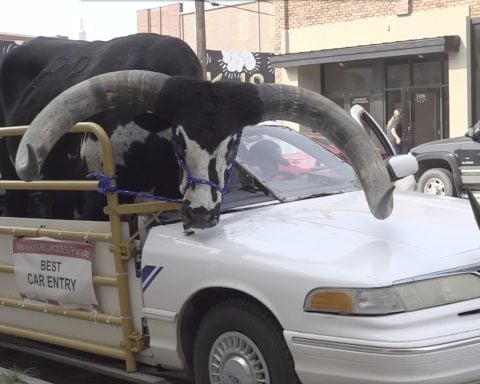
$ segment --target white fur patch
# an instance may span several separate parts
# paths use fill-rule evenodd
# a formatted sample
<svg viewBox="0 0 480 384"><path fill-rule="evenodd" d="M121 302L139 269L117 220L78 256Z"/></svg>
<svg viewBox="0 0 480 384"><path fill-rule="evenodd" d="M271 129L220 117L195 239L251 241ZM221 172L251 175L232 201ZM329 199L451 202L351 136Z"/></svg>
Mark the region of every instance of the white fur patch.
<svg viewBox="0 0 480 384"><path fill-rule="evenodd" d="M124 156L129 150L132 144L136 142L144 143L150 132L138 126L132 122L130 122L124 126L120 125L115 129L110 139L113 151L114 163L117 165L125 165ZM81 156L86 162L89 171L94 172L103 172L103 162L99 143L97 141L86 135L82 141L81 146ZM167 129L157 134L159 137L171 141L172 133L170 129Z"/></svg>
<svg viewBox="0 0 480 384"><path fill-rule="evenodd" d="M197 142L189 138L182 126L178 126L176 130L176 135L182 135L186 144L186 154L185 163L193 176L200 179L209 180L209 164L212 159L216 158L216 171L218 175L219 183L219 187L224 187L225 183L224 177L227 166L226 159L228 151L228 145L233 137L228 137L221 142L212 154L201 148ZM221 192L217 190L217 199L215 202L212 200L211 187L205 184L197 184L195 190L189 189L185 191L187 183L187 175L184 173L180 187L180 191L184 194L184 198L190 200L192 208L203 207L207 209L213 209L217 203L221 201Z"/></svg>

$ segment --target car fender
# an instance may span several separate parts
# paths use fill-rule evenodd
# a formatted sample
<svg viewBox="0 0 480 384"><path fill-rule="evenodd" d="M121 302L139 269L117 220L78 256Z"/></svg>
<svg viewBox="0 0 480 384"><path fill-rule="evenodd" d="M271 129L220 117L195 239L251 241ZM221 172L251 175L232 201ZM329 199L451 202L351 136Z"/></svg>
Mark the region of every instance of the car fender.
<svg viewBox="0 0 480 384"><path fill-rule="evenodd" d="M424 163L431 160L437 161L445 161L448 165L452 173L453 177L453 182L455 190L457 196L461 196L462 186L461 176L455 156L451 153L447 152L430 152L418 154L416 156L419 166L419 170L423 172L434 167L424 168ZM418 176L419 177L421 175L419 171Z"/></svg>

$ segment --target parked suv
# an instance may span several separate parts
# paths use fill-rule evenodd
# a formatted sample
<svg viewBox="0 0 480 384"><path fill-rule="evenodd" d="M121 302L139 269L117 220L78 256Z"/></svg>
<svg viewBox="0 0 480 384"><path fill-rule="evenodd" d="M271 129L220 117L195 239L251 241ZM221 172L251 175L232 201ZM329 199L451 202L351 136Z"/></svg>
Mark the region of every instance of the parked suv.
<svg viewBox="0 0 480 384"><path fill-rule="evenodd" d="M478 122L474 127L469 129L465 136L428 142L412 148L410 152L416 157L419 165L419 170L415 175L417 182L416 190L428 194L463 197L467 197L465 187L468 186L477 197L480 197L480 125Z"/></svg>

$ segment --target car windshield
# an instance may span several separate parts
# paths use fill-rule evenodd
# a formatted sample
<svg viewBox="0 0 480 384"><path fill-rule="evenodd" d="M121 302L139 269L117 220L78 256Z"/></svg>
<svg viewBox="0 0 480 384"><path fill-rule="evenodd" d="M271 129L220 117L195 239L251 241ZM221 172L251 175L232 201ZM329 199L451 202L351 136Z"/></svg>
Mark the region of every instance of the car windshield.
<svg viewBox="0 0 480 384"><path fill-rule="evenodd" d="M270 201L289 201L318 196L336 194L361 189L360 184L351 166L329 148L289 128L275 125L258 125L244 128L240 143L235 166L231 176L230 191L224 198L223 209L227 210L236 207Z"/></svg>

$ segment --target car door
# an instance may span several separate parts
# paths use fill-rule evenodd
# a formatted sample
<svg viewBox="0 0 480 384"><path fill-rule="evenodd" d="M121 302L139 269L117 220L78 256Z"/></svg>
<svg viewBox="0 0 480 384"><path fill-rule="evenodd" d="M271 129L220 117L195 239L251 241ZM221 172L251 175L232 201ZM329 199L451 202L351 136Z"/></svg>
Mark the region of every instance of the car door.
<svg viewBox="0 0 480 384"><path fill-rule="evenodd" d="M385 163L392 179L395 183L397 189L406 190L414 190L415 184L415 179L413 175L418 171L418 163L415 157L410 154L396 154L392 145L385 134L382 129L372 116L360 105L355 105L350 108L350 113L353 119L362 127L366 130L375 148L377 148Z"/></svg>

